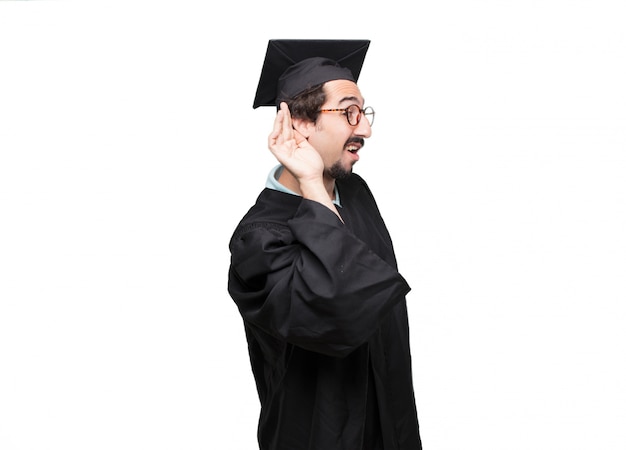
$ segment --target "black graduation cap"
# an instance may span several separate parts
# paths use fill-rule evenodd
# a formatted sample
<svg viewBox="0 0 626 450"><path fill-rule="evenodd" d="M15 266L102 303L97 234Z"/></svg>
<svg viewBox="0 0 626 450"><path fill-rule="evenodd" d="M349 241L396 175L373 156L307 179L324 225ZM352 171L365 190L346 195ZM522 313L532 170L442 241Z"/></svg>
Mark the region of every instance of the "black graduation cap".
<svg viewBox="0 0 626 450"><path fill-rule="evenodd" d="M286 99L291 98L311 87L336 79L346 79L356 82L359 76L370 41L366 40L323 40L281 39L269 41L253 107L266 106L279 106L280 102Z"/></svg>

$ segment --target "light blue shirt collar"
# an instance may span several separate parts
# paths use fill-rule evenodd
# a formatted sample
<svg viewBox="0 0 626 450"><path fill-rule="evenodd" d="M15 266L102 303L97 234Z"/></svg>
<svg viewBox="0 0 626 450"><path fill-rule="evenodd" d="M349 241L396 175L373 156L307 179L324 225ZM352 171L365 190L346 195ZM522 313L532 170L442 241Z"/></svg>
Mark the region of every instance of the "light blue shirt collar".
<svg viewBox="0 0 626 450"><path fill-rule="evenodd" d="M293 195L300 196L298 194L279 183L278 180L284 168L283 166L279 164L271 170L267 178L266 187L280 192L287 193ZM334 204L341 207L340 199L338 189L335 183L334 194L335 192L335 198L333 201Z"/></svg>

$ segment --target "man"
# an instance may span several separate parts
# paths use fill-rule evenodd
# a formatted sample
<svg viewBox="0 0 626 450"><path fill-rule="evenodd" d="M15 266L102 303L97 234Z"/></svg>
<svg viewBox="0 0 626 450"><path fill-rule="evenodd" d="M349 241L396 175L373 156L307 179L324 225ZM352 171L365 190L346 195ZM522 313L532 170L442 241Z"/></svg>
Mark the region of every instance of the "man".
<svg viewBox="0 0 626 450"><path fill-rule="evenodd" d="M405 294L411 289L398 272L392 242L371 193L364 180L351 172L366 138L370 137L374 111L366 106L356 82L370 41L272 40L269 44L254 107L270 105L279 107L268 145L280 164L269 175L266 187L237 227L230 242L231 258L228 289L243 318L251 362L261 404L258 438L261 450L420 450L421 444L413 391Z"/></svg>

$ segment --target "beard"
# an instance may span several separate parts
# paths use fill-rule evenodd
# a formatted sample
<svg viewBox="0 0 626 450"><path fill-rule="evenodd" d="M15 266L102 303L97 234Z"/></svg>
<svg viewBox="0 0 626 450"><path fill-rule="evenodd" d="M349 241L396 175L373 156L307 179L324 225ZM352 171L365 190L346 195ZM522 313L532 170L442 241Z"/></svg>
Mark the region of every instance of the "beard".
<svg viewBox="0 0 626 450"><path fill-rule="evenodd" d="M342 165L340 161L336 161L326 172L329 176L336 180L339 179L345 179L349 177L352 173L352 167L345 169Z"/></svg>
<svg viewBox="0 0 626 450"><path fill-rule="evenodd" d="M342 166L341 160L337 160L327 171L326 169L324 174L336 180L339 179L345 179L349 177L352 173L352 165L347 169ZM358 143L361 149L365 144L364 138L359 137L353 137L348 139L344 147L344 148L352 143Z"/></svg>

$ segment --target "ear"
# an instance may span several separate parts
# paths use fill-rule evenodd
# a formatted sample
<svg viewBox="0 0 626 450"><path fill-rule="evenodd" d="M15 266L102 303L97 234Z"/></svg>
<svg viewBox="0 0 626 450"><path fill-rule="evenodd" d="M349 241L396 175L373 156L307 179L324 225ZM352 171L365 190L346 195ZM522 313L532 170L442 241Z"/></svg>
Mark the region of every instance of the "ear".
<svg viewBox="0 0 626 450"><path fill-rule="evenodd" d="M292 118L292 124L293 128L299 132L303 136L308 139L312 133L315 129L315 123L309 120L300 118Z"/></svg>

